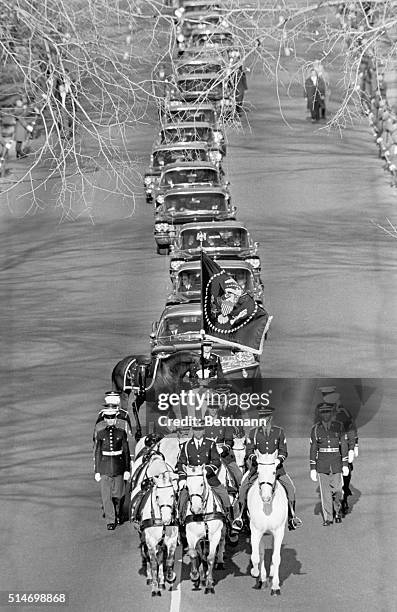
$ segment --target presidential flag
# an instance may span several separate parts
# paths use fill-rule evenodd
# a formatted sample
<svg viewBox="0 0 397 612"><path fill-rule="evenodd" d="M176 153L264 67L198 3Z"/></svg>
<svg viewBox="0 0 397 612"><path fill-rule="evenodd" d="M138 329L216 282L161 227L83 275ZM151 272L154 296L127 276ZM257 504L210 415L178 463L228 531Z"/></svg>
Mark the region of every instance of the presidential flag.
<svg viewBox="0 0 397 612"><path fill-rule="evenodd" d="M257 354L262 354L265 337L270 325L272 318L261 305L256 302L252 295L245 292L231 276L219 267L206 253L202 252L201 259L203 327L206 339L245 350Z"/></svg>

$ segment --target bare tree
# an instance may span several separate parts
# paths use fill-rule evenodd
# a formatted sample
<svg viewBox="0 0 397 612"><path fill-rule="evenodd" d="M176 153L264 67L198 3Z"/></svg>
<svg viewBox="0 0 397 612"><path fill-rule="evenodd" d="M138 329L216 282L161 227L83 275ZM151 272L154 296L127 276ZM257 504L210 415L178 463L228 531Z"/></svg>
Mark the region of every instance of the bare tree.
<svg viewBox="0 0 397 612"><path fill-rule="evenodd" d="M16 96L24 96L26 105L35 110L42 126L41 136L30 142L33 149L23 178L33 193L35 204L40 205L38 194L44 182L54 179L58 186L58 203L64 205L68 198L81 194L82 199L92 186L98 187L98 173L108 177L108 187L101 181L101 189L118 192L132 197L140 188L141 179L134 154L133 135L140 123L157 116L153 111L162 94L156 82L160 66L165 64L172 70L178 21L174 13L177 3L157 0L45 0L0 0L0 83L3 97L14 91ZM372 86L377 90L377 75L389 70L396 58L397 4L396 0L378 0L341 3L336 0L314 3L301 0L223 0L224 18L239 47L239 59L234 68L260 65L268 77L287 90L293 83L302 85L304 75L310 67L307 50L328 66L338 66L340 77L338 85L343 94L339 107L329 121L329 127L342 127L362 113L362 65L369 55L373 61L375 78ZM46 169L41 182L31 180L38 167ZM11 177L2 185L3 191L12 190L16 181Z"/></svg>

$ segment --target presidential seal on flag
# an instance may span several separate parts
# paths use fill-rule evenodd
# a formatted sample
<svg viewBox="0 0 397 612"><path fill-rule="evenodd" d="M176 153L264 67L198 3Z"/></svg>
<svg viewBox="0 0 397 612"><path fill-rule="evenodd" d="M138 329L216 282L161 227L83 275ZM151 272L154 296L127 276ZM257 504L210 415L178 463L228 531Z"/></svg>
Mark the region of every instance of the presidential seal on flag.
<svg viewBox="0 0 397 612"><path fill-rule="evenodd" d="M206 253L202 252L201 260L202 268L202 292L203 326L206 338L258 354L262 353L264 340L272 319L263 307L255 301L252 295L245 292L234 279L231 275L222 270Z"/></svg>

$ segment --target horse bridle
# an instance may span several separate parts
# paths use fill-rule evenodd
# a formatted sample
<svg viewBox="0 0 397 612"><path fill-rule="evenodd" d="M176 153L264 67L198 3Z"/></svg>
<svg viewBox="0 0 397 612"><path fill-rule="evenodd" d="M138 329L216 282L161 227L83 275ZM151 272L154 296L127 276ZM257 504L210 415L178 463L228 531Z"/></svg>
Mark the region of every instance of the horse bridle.
<svg viewBox="0 0 397 612"><path fill-rule="evenodd" d="M187 473L186 478L198 477L202 477L203 478L204 486L203 494L195 493L190 493L188 490L189 496L189 500L190 500L195 496L199 497L199 498L203 507L205 502L205 505L208 499L209 492L206 485L206 481L203 474L188 474ZM204 502L204 497L206 498Z"/></svg>
<svg viewBox="0 0 397 612"><path fill-rule="evenodd" d="M276 477L273 483L266 481L260 481L258 482L260 490L263 485L269 485L271 488L271 494L270 501L273 497L275 492L275 488L277 483L277 480ZM262 463L258 461L258 466L261 465L277 465L274 463Z"/></svg>
<svg viewBox="0 0 397 612"><path fill-rule="evenodd" d="M174 510L175 504L175 495L174 496L174 502L171 506L171 504L159 504L157 501L157 495L156 498L156 502L161 514L162 509L164 508L168 508L172 511ZM164 486L162 486L156 485L156 492L157 490L157 489L161 489L172 488L175 494L175 491L174 487L172 483L169 484Z"/></svg>

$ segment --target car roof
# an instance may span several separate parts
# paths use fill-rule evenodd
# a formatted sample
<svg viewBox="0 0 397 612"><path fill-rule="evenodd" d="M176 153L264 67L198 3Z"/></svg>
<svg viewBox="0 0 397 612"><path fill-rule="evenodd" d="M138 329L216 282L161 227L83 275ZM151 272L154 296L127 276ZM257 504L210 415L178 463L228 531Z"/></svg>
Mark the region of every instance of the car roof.
<svg viewBox="0 0 397 612"><path fill-rule="evenodd" d="M182 102L177 105L175 105L169 108L169 112L173 111L174 110L178 111L179 110L188 110L193 109L198 111L201 110L213 110L216 114L216 109L214 105L213 104L209 102L205 102L197 104L190 102Z"/></svg>
<svg viewBox="0 0 397 612"><path fill-rule="evenodd" d="M247 270L252 272L252 266L248 262L241 260L237 259L235 260L231 259L227 260L217 259L216 262L222 269L224 267L229 269L232 268L236 268ZM177 275L178 274L185 271L192 270L196 271L201 269L201 260L193 260L195 261L186 262L180 265L177 271Z"/></svg>
<svg viewBox="0 0 397 612"><path fill-rule="evenodd" d="M179 162L168 164L164 167L163 173L180 169L189 169L202 168L218 171L217 167L211 162L203 161L189 162L191 161L186 161L182 162Z"/></svg>
<svg viewBox="0 0 397 612"><path fill-rule="evenodd" d="M219 73L214 71L214 72L192 73L179 73L177 79L177 84L179 81L192 80L212 80L216 77L217 78L219 78Z"/></svg>
<svg viewBox="0 0 397 612"><path fill-rule="evenodd" d="M208 143L205 141L185 141L187 142L182 142L165 145L159 145L152 148L152 153L162 150L166 151L170 150L185 149L189 148L194 149L204 149L208 150Z"/></svg>
<svg viewBox="0 0 397 612"><path fill-rule="evenodd" d="M224 189L220 187L216 187L206 186L200 187L192 185L191 187L177 187L167 190L167 191L164 197L168 197L174 195L183 194L183 193L187 194L198 193L196 194L205 193L214 193L223 195L228 196L228 192Z"/></svg>
<svg viewBox="0 0 397 612"><path fill-rule="evenodd" d="M160 131L162 131L168 129L192 128L203 127L208 127L212 129L212 127L211 123L203 121L192 121L188 122L180 122L174 123L176 122L167 123L163 125Z"/></svg>
<svg viewBox="0 0 397 612"><path fill-rule="evenodd" d="M188 303L183 305L174 305L166 306L160 316L160 320L161 319L166 316L175 314L176 315L201 315L201 304L193 303Z"/></svg>
<svg viewBox="0 0 397 612"><path fill-rule="evenodd" d="M196 230L209 229L232 228L243 229L248 232L247 228L243 224L238 221L234 221L229 221L204 222L193 222L184 224L180 226L179 233L181 233L186 230L191 230L198 229Z"/></svg>

